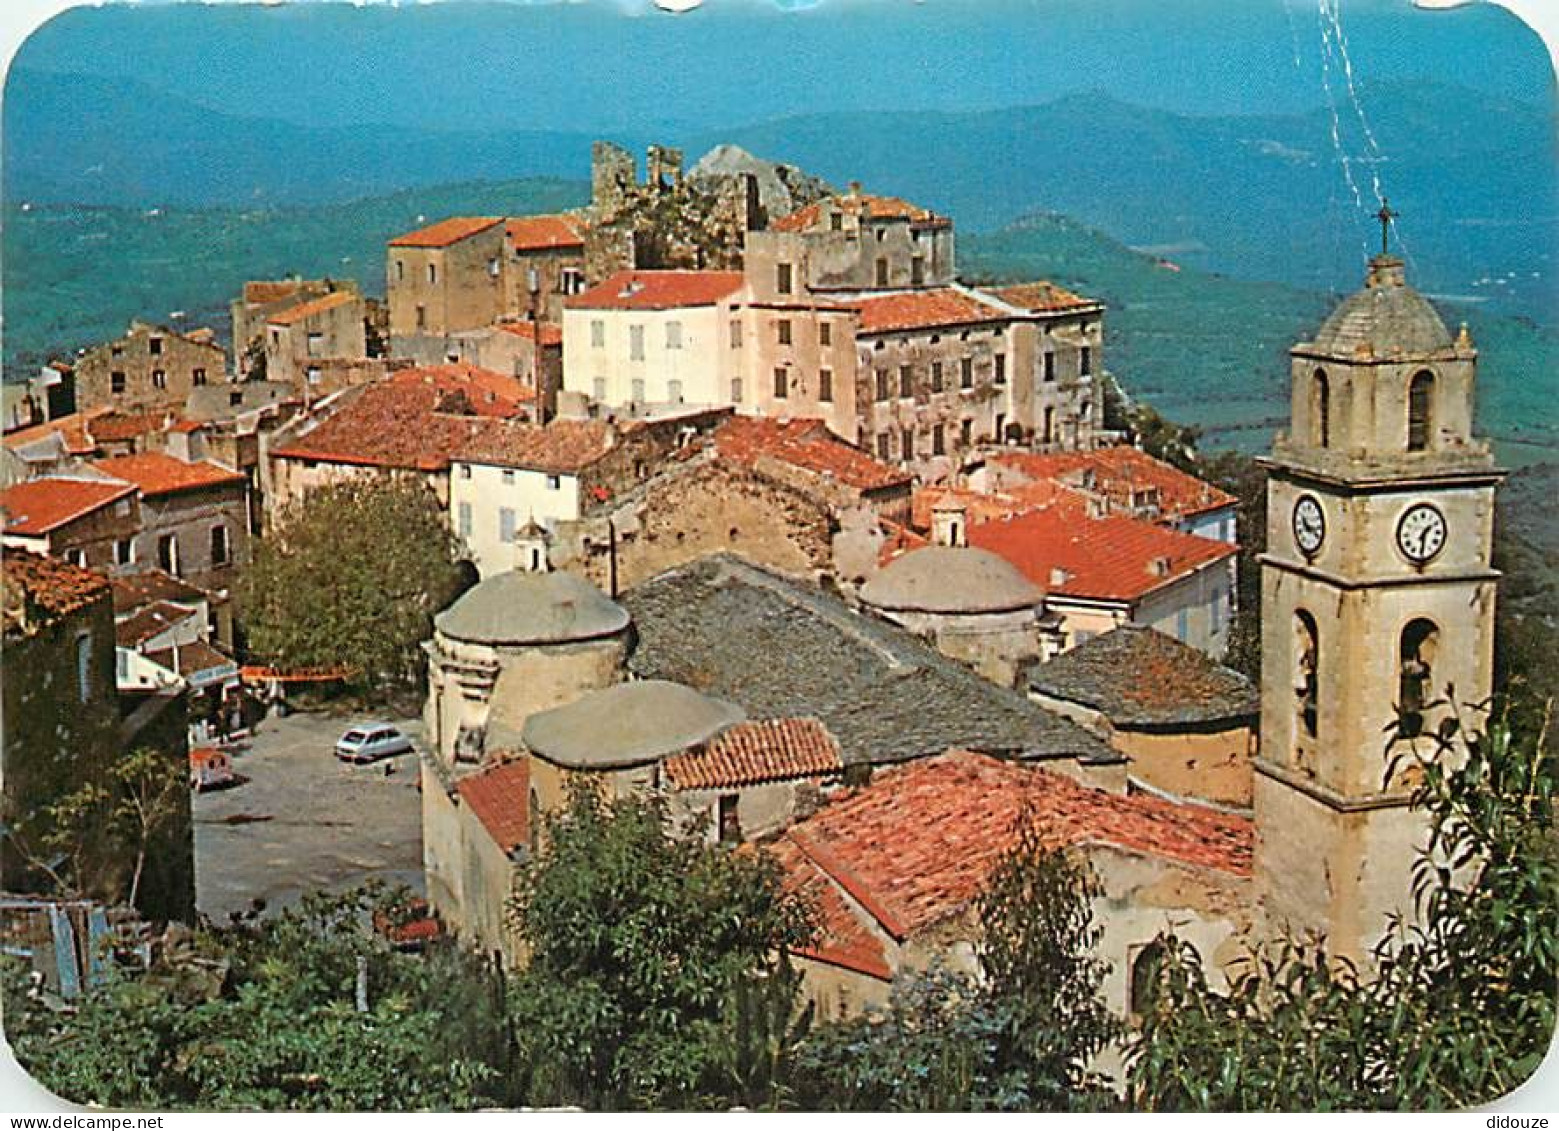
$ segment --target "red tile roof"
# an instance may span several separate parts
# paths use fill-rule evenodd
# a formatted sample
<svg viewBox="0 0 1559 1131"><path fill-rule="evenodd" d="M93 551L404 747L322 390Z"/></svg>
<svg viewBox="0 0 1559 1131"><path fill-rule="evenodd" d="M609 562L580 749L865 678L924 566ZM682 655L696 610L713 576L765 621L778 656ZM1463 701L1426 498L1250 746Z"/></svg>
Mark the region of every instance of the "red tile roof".
<svg viewBox="0 0 1559 1131"><path fill-rule="evenodd" d="M916 487L912 499L911 524L917 531L928 532L932 529L933 510L942 503L955 503L963 506L969 521L975 523L1001 520L1046 505L1074 505L1081 514L1085 509L1085 499L1068 489L1047 480L1035 483L1016 485L997 492L979 492L969 489L933 486Z"/></svg>
<svg viewBox="0 0 1559 1131"><path fill-rule="evenodd" d="M768 782L790 780L843 772L843 761L838 742L817 718L784 718L739 723L718 735L703 749L679 754L667 760L663 768L677 790L736 788Z"/></svg>
<svg viewBox="0 0 1559 1131"><path fill-rule="evenodd" d="M487 230L503 221L501 217L451 217L411 232L392 238L388 243L392 247L442 248Z"/></svg>
<svg viewBox="0 0 1559 1131"><path fill-rule="evenodd" d="M812 862L793 840L786 836L764 847L781 867L786 894L797 894L812 907L818 928L818 936L812 945L795 949L798 955L854 971L885 981L892 981L893 972L887 961L883 942L855 913L836 882Z"/></svg>
<svg viewBox="0 0 1559 1131"><path fill-rule="evenodd" d="M94 461L93 466L104 473L136 485L144 497L152 497L199 489L238 486L247 482L244 475L209 461L186 462L160 452L146 452Z"/></svg>
<svg viewBox="0 0 1559 1131"><path fill-rule="evenodd" d="M257 280L244 283L243 295L244 301L251 304L266 304L279 301L296 294L306 284L301 280L279 280L273 281Z"/></svg>
<svg viewBox="0 0 1559 1131"><path fill-rule="evenodd" d="M110 591L108 581L97 573L78 567L59 559L22 550L6 548L0 561L0 575L5 590L4 613L4 629L6 634L31 631L33 625L21 597L52 616L64 616L107 597Z"/></svg>
<svg viewBox="0 0 1559 1131"><path fill-rule="evenodd" d="M130 414L109 410L91 419L86 426L92 440L99 442L121 442L135 439L164 429L177 421L177 416L172 412L158 411Z"/></svg>
<svg viewBox="0 0 1559 1131"><path fill-rule="evenodd" d="M1114 507L1128 510L1137 509L1132 496L1145 490L1156 490L1159 510L1170 519L1186 517L1236 505L1238 500L1230 494L1127 444L1084 451L1052 453L1003 453L991 456L990 463L1032 480L1050 480L1104 494Z"/></svg>
<svg viewBox="0 0 1559 1131"><path fill-rule="evenodd" d="M505 855L530 841L529 787L529 764L522 758L502 763L460 780L456 786L458 795Z"/></svg>
<svg viewBox="0 0 1559 1131"><path fill-rule="evenodd" d="M195 615L196 611L188 607L165 601L156 601L139 609L131 615L117 622L115 628L116 641L121 647L134 648Z"/></svg>
<svg viewBox="0 0 1559 1131"><path fill-rule="evenodd" d="M158 649L145 654L147 658L182 676L189 677L215 669L229 669L236 674L238 670L232 659L204 641L196 640L186 644L182 644L175 648Z"/></svg>
<svg viewBox="0 0 1559 1131"><path fill-rule="evenodd" d="M1036 281L988 289L990 293L1010 304L1035 312L1045 313L1079 309L1089 309L1103 306L1099 302L1073 293L1048 281Z"/></svg>
<svg viewBox="0 0 1559 1131"><path fill-rule="evenodd" d="M44 478L21 483L0 491L0 509L5 515L4 533L27 536L39 536L134 494L136 489L133 484L111 480Z"/></svg>
<svg viewBox="0 0 1559 1131"><path fill-rule="evenodd" d="M972 524L968 532L968 544L1001 555L1051 595L1131 603L1202 568L1233 556L1238 549L1232 544L1174 531L1150 522L1119 515L1094 518L1080 517L1076 506L1060 504L1033 509L1010 519Z"/></svg>
<svg viewBox="0 0 1559 1131"><path fill-rule="evenodd" d="M827 804L818 814L792 827L787 835L811 863L838 884L887 933L900 941L963 910L982 888L996 866L1014 846L1020 820L1034 820L1043 841L1058 849L1098 845L1245 878L1250 875L1255 829L1250 819L1139 795L1122 796L1091 788L1053 772L966 751L956 751L882 772L867 787Z"/></svg>
<svg viewBox="0 0 1559 1131"><path fill-rule="evenodd" d="M970 293L952 288L937 288L856 299L853 304L860 310L860 331L868 334L913 329L963 325L1005 320L1012 316L998 307L982 301Z"/></svg>
<svg viewBox="0 0 1559 1131"><path fill-rule="evenodd" d="M187 605L211 599L208 593L160 569L141 567L132 572L116 574L111 580L116 612L129 612L154 602L169 601Z"/></svg>
<svg viewBox="0 0 1559 1131"><path fill-rule="evenodd" d="M734 271L649 271L627 270L618 272L596 286L568 300L565 305L572 309L602 309L647 310L712 305L742 289L743 273Z"/></svg>
<svg viewBox="0 0 1559 1131"><path fill-rule="evenodd" d="M513 376L461 362L431 366L413 367L395 371L389 379L397 385L431 387L447 393L461 392L469 402L470 411L476 415L506 418L520 414L526 405L536 400L536 390Z"/></svg>
<svg viewBox="0 0 1559 1131"><path fill-rule="evenodd" d="M616 433L625 427L598 420L555 419L543 425L520 421L481 421L450 449L450 459L471 462L560 473L575 473L591 465L611 451L616 443Z"/></svg>
<svg viewBox="0 0 1559 1131"><path fill-rule="evenodd" d="M83 413L74 413L40 424L6 433L4 437L4 445L9 448L16 448L41 440L54 433L59 433L68 453L78 455L90 454L96 450L96 441L87 433L92 421L112 411L107 407Z"/></svg>
<svg viewBox="0 0 1559 1131"><path fill-rule="evenodd" d="M337 291L312 300L300 303L271 316L268 320L270 325L289 326L312 317L359 301L357 295L343 291Z"/></svg>
<svg viewBox="0 0 1559 1131"><path fill-rule="evenodd" d="M506 222L506 236L511 246L518 250L543 250L559 248L583 247L583 221L581 217L568 214L552 214L508 218Z"/></svg>
<svg viewBox="0 0 1559 1131"><path fill-rule="evenodd" d="M951 222L948 218L939 216L933 212L896 197L867 194L852 193L831 198L832 204L841 211L874 219L906 219L917 225L945 225ZM818 227L822 217L822 204L818 202L803 207L773 222L771 229L784 232L804 232Z"/></svg>
<svg viewBox="0 0 1559 1131"><path fill-rule="evenodd" d="M540 323L523 321L507 321L496 323L495 329L534 341L538 340L542 346L556 346L562 344L562 332L560 327L554 323Z"/></svg>
<svg viewBox="0 0 1559 1131"><path fill-rule="evenodd" d="M733 416L714 432L716 449L724 457L752 467L766 456L833 479L862 491L906 485L914 478L903 470L882 462L833 436L822 421L807 419L784 420Z"/></svg>

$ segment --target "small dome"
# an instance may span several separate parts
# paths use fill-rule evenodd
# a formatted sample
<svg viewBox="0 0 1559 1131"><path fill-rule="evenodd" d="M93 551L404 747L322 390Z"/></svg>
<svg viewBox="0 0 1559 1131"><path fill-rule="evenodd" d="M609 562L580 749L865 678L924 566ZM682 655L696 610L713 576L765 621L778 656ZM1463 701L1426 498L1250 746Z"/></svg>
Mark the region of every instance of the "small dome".
<svg viewBox="0 0 1559 1131"><path fill-rule="evenodd" d="M1416 357L1451 348L1453 339L1437 312L1423 296L1405 283L1402 261L1387 256L1373 258L1364 288L1343 301L1325 320L1310 347L1316 351L1340 357L1353 357L1363 345L1376 357Z"/></svg>
<svg viewBox="0 0 1559 1131"><path fill-rule="evenodd" d="M567 572L532 572L508 571L481 581L435 618L435 626L442 635L463 642L493 645L530 645L574 642L615 635L630 625L630 615L589 582Z"/></svg>
<svg viewBox="0 0 1559 1131"><path fill-rule="evenodd" d="M1040 605L1044 592L1026 578L1015 566L990 551L969 547L928 546L902 555L867 581L859 593L864 604L884 610L952 614L974 614L1004 612Z"/></svg>
<svg viewBox="0 0 1559 1131"><path fill-rule="evenodd" d="M534 754L565 768L600 770L629 767L653 761L701 744L747 717L740 706L704 695L684 685L662 680L644 680L618 684L590 693L572 703L528 717L521 732L524 744Z"/></svg>

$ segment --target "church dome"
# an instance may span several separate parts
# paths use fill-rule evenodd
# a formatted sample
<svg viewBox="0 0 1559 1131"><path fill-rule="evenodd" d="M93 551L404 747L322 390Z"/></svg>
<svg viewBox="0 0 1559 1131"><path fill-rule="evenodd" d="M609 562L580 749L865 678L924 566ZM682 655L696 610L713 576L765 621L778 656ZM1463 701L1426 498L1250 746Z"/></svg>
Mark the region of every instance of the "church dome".
<svg viewBox="0 0 1559 1131"><path fill-rule="evenodd" d="M1421 294L1405 283L1402 261L1391 256L1379 256L1371 260L1365 287L1342 302L1323 323L1310 347L1316 352L1343 357L1354 357L1362 348L1375 357L1418 357L1451 348L1453 339L1435 309Z"/></svg>
<svg viewBox="0 0 1559 1131"><path fill-rule="evenodd" d="M1045 594L1013 565L990 551L964 546L929 546L904 554L868 580L859 592L863 603L881 610L959 615L1006 612L1039 605Z"/></svg>
<svg viewBox="0 0 1559 1131"><path fill-rule="evenodd" d="M526 720L521 734L525 746L537 756L569 769L608 770L643 764L699 745L747 717L740 706L704 695L680 683L661 680L642 680L612 685L566 705L532 715Z"/></svg>
<svg viewBox="0 0 1559 1131"><path fill-rule="evenodd" d="M629 614L588 581L566 572L533 572L509 571L479 582L434 619L437 630L446 637L463 642L500 646L558 644L589 640L618 634L630 626Z"/></svg>

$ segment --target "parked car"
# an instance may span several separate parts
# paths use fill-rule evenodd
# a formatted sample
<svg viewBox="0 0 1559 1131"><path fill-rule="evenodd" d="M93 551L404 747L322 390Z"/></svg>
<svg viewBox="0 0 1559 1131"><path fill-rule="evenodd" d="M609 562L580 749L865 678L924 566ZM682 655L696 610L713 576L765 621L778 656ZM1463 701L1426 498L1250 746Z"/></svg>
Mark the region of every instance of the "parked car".
<svg viewBox="0 0 1559 1131"><path fill-rule="evenodd" d="M341 760L355 763L370 762L390 756L412 752L414 748L409 739L392 725L376 722L361 722L348 729L335 744L335 754Z"/></svg>

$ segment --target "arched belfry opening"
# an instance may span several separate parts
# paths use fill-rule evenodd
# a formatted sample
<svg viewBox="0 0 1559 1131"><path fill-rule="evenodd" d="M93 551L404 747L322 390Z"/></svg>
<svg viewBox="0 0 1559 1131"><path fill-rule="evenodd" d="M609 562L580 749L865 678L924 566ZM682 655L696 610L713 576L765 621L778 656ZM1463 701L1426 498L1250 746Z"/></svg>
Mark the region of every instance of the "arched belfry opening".
<svg viewBox="0 0 1559 1131"><path fill-rule="evenodd" d="M1402 736L1412 738L1424 733L1425 709L1433 696L1433 671L1439 640L1439 626L1426 618L1417 618L1407 624L1402 631L1399 648L1398 693L1399 729Z"/></svg>
<svg viewBox="0 0 1559 1131"><path fill-rule="evenodd" d="M1311 415L1315 445L1324 449L1330 447L1331 429L1331 393L1329 379L1324 369L1317 368L1312 375L1311 388Z"/></svg>
<svg viewBox="0 0 1559 1131"><path fill-rule="evenodd" d="M1432 435L1434 390L1435 380L1434 374L1428 370L1420 370L1411 379L1408 391L1408 422L1407 451L1412 452L1421 452L1429 449Z"/></svg>
<svg viewBox="0 0 1559 1131"><path fill-rule="evenodd" d="M1297 609L1294 616L1294 688L1296 700L1297 733L1307 739L1315 739L1318 733L1319 679L1319 635L1317 623L1313 615L1304 609Z"/></svg>

